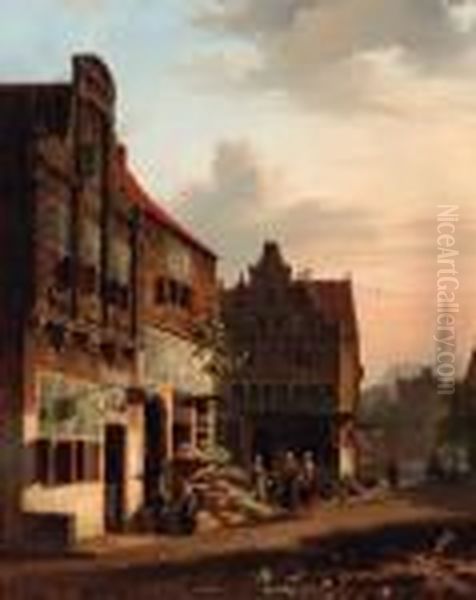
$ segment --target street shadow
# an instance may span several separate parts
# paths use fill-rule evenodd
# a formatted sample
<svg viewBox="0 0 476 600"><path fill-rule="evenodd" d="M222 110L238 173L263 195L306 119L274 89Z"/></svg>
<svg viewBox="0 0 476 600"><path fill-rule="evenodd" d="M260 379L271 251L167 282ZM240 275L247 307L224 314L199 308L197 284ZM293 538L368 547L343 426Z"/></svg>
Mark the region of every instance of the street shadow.
<svg viewBox="0 0 476 600"><path fill-rule="evenodd" d="M0 548L0 567L10 564L18 565L24 563L32 564L33 563L47 562L53 565L55 561L58 562L72 562L79 561L90 562L95 559L95 554L89 551L77 550L55 549L42 548L34 549L31 548L5 549Z"/></svg>
<svg viewBox="0 0 476 600"><path fill-rule="evenodd" d="M284 579L297 572L312 572L321 577L332 577L344 570L348 573L377 569L381 564L391 561L409 562L417 554L436 552L442 555L470 555L476 558L476 520L470 521L461 517L449 517L443 520L439 519L407 524L384 525L367 529L363 532L350 531L302 538L299 544L290 549L269 551L249 550L226 555L216 555L184 563L162 563L152 560L145 564L139 565L125 561L119 566L106 567L96 571L74 575L63 580L63 584L67 581L88 598L99 598L106 590L126 588L138 581L160 584L180 579L185 586L193 587L204 580L219 586L229 582L230 577L246 581L256 580L263 569L272 573L275 579Z"/></svg>
<svg viewBox="0 0 476 600"><path fill-rule="evenodd" d="M417 487L402 490L397 493L397 497L400 497L412 505L425 508L440 510L444 512L469 518L476 518L476 481L473 479L456 478L443 482L426 483Z"/></svg>
<svg viewBox="0 0 476 600"><path fill-rule="evenodd" d="M160 562L160 540L158 540L156 557L152 554L139 564L132 556L124 555L119 562L97 564L89 553L72 553L51 558L83 560L77 569L55 575L38 573L28 581L20 582L18 598L33 598L40 600L50 597L45 591L51 587L61 591L61 598L74 591L74 598L101 599L123 598L122 591L133 589L137 584L157 586L158 590L177 580L186 589L194 589L205 584L218 589L230 589L230 581L242 581L254 586L263 572L272 574L273 580L280 581L303 572L310 573L321 579L336 577L343 572L349 574L370 572L387 563L409 564L419 555L462 557L476 560L476 515L473 509L473 488L469 490L465 483L460 493L454 487L435 486L401 491L397 496L414 505L441 509L441 513L429 518L420 517L415 521L368 526L363 530L340 530L336 532L305 535L289 548L273 550L249 549L221 555L219 547L214 555L177 562ZM24 594L25 590L45 590L44 595ZM193 546L194 535L188 538ZM266 526L262 533L266 536Z"/></svg>

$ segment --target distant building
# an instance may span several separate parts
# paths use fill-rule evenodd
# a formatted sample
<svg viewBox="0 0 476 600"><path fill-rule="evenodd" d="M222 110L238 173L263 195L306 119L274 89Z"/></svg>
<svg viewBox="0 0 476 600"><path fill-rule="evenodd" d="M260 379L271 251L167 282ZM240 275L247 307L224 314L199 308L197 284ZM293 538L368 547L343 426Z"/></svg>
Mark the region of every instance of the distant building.
<svg viewBox="0 0 476 600"><path fill-rule="evenodd" d="M468 387L474 391L476 391L476 349L473 349L470 357L467 369L465 376L465 383Z"/></svg>
<svg viewBox="0 0 476 600"><path fill-rule="evenodd" d="M476 437L474 434L476 427L476 349L473 349L464 379L459 386L457 383L456 390L455 399L459 404L458 408L465 425L465 433L464 437L466 441L469 466L473 472L476 472Z"/></svg>
<svg viewBox="0 0 476 600"><path fill-rule="evenodd" d="M172 461L182 446L190 452L207 451L214 442L213 382L194 353L193 322L213 311L216 304L215 256L146 194L131 171L115 131L115 85L107 67L94 56L75 56L73 63L73 80L67 83L0 85L0 538L5 543L45 533L52 538L56 529L73 539L94 536L122 526L157 489L165 463Z"/></svg>
<svg viewBox="0 0 476 600"><path fill-rule="evenodd" d="M395 384L395 400L397 404L394 409L394 428L397 429L395 448L393 453L401 464L402 475L408 470L408 480L421 478L428 463L438 444L438 436L441 420L445 412L445 404L437 393L437 379L431 367L422 367L411 375L402 376L397 378Z"/></svg>
<svg viewBox="0 0 476 600"><path fill-rule="evenodd" d="M229 443L238 457L248 463L257 452L267 458L289 449L299 452L312 449L320 462L335 474L353 475L356 464L356 450L353 437L353 423L359 399L359 389L362 373L359 350L359 337L350 280L326 280L294 279L290 267L286 264L276 243L266 242L257 265L250 267L248 279L241 278L236 286L224 292L223 309L225 322L230 331L234 352L244 361L232 384L226 416Z"/></svg>
<svg viewBox="0 0 476 600"><path fill-rule="evenodd" d="M360 460L363 471L369 470L369 466L373 466L374 470L384 474L391 463L397 463L402 483L408 485L422 480L429 464L440 446L443 431L442 424L448 411L449 402L447 397L438 395L438 381L432 367L415 365L411 369L407 367L401 375L396 369L392 379L388 378L386 383L373 386L364 393L365 405L361 414L360 430L367 444L361 444Z"/></svg>

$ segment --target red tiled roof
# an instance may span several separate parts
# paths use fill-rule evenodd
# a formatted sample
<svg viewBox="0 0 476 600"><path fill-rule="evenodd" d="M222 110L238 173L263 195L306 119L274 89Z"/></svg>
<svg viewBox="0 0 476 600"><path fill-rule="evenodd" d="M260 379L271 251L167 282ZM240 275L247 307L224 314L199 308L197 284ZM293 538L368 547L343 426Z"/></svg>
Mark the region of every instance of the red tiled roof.
<svg viewBox="0 0 476 600"><path fill-rule="evenodd" d="M312 299L326 320L330 322L342 322L348 327L347 331L355 335L357 334L356 322L351 280L342 280L317 280L307 283L306 286Z"/></svg>
<svg viewBox="0 0 476 600"><path fill-rule="evenodd" d="M185 241L212 257L216 259L216 254L200 241L150 196L144 189L138 181L135 175L126 167L123 176L123 184L126 195L135 203L144 210L145 213L157 222L171 230L179 236Z"/></svg>

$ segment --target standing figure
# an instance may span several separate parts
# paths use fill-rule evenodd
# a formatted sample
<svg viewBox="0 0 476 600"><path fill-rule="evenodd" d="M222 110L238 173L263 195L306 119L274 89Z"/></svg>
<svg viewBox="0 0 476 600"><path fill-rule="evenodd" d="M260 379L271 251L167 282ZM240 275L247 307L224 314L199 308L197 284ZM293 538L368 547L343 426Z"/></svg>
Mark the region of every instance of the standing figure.
<svg viewBox="0 0 476 600"><path fill-rule="evenodd" d="M267 493L268 477L267 470L264 464L263 457L259 454L255 456L253 466L253 470L252 474L255 496L259 501L263 502L267 502Z"/></svg>
<svg viewBox="0 0 476 600"><path fill-rule="evenodd" d="M284 507L290 510L294 510L298 506L299 492L299 465L293 451L287 451L282 466L282 477L283 499L282 499Z"/></svg>
<svg viewBox="0 0 476 600"><path fill-rule="evenodd" d="M315 497L317 490L317 468L311 451L306 451L303 456L301 471L301 496L304 503L309 504Z"/></svg>
<svg viewBox="0 0 476 600"><path fill-rule="evenodd" d="M387 467L387 481L390 489L397 489L399 485L399 469L397 461L393 456L388 462Z"/></svg>
<svg viewBox="0 0 476 600"><path fill-rule="evenodd" d="M281 458L278 453L271 457L271 462L267 482L267 493L268 499L277 504L281 504L282 496L281 466Z"/></svg>
<svg viewBox="0 0 476 600"><path fill-rule="evenodd" d="M439 454L434 450L430 455L427 465L426 470L426 476L429 481L436 482L441 482L444 478L444 471Z"/></svg>
<svg viewBox="0 0 476 600"><path fill-rule="evenodd" d="M191 485L188 481L183 480L180 491L180 494L178 498L178 518L181 532L188 534L194 533L197 523L198 501L196 493Z"/></svg>

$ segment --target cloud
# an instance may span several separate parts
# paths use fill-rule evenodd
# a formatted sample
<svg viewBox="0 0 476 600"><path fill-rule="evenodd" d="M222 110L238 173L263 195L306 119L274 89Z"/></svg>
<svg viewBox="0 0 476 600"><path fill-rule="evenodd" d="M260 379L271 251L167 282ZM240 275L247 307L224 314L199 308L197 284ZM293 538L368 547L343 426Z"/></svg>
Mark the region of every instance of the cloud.
<svg viewBox="0 0 476 600"><path fill-rule="evenodd" d="M450 16L455 26L461 33L468 34L472 33L476 24L476 3L472 0L450 0L449 7Z"/></svg>
<svg viewBox="0 0 476 600"><path fill-rule="evenodd" d="M62 5L68 8L72 8L79 11L94 11L95 9L103 7L105 3L105 0L57 0L58 4Z"/></svg>
<svg viewBox="0 0 476 600"><path fill-rule="evenodd" d="M344 265L351 253L378 237L377 230L370 214L365 210L349 205L340 205L329 198L288 196L294 192L286 186L284 176L278 171L263 165L247 143L235 142L221 142L216 149L208 181L192 185L186 199L179 208L184 217L222 256L222 265L227 276L234 275L250 261L255 258L264 240L270 238L279 240L292 256L306 260L315 255L337 255Z"/></svg>
<svg viewBox="0 0 476 600"><path fill-rule="evenodd" d="M274 51L287 53L289 57L312 58L312 64L334 63L359 53L397 46L401 47L427 60L444 59L449 50L459 51L463 45L462 38L453 24L448 6L441 0L394 0L387 2L380 0L277 0L232 0L228 2L220 2L202 13L196 20L202 25L252 41L271 57Z"/></svg>
<svg viewBox="0 0 476 600"><path fill-rule="evenodd" d="M213 27L219 30L252 36L261 33L271 34L289 27L302 10L310 8L316 5L316 0L282 0L278 2L271 0L263 0L257 3L250 0L235 1L230 3L218 2L204 8L202 12L197 15L196 22Z"/></svg>
<svg viewBox="0 0 476 600"><path fill-rule="evenodd" d="M240 75L239 84L245 80L250 89L279 90L313 108L332 105L336 108L356 108L393 83L402 70L416 70L422 78L449 71L474 44L473 28L468 26L464 35L450 7L441 0L283 0L279 2L272 0L236 0L216 4L203 11L195 21L199 26L214 31L225 39L239 40L242 44L233 50L238 56L251 47L256 53L257 59L247 67L246 78ZM232 66L236 60L222 55L225 65Z"/></svg>
<svg viewBox="0 0 476 600"><path fill-rule="evenodd" d="M469 131L463 122L457 122L456 145L437 129L433 138L429 137L430 129L420 132L424 145L415 144L415 150L432 168L427 172L418 168L418 181L405 169L400 171L391 156L388 163L375 163L375 170L364 171L371 178L359 189L348 180L340 192L326 193L317 185L306 193L291 186L283 169L271 168L247 141L223 141L215 148L208 176L193 184L178 210L184 220L220 254L220 272L229 283L236 280L237 273L256 261L264 239L276 239L282 246L284 254L297 271L310 268L315 277L339 277L351 271L355 285L365 361L372 377L398 359L432 360L434 344L437 241L436 221L439 204L459 202L460 218L455 235L460 255L456 263L461 280L458 360L464 361L471 342L473 323L474 288L471 275L474 259L476 222L471 207L472 171L470 155L465 160L466 149L475 132ZM446 196L446 176L443 148L449 146L456 148L454 174L459 184L459 189L449 184L454 196ZM423 202L409 201L404 184L411 189L419 182L420 175L425 181ZM438 149L435 155L428 154L428 148ZM312 147L308 159L312 162ZM395 153L401 157L400 147Z"/></svg>

